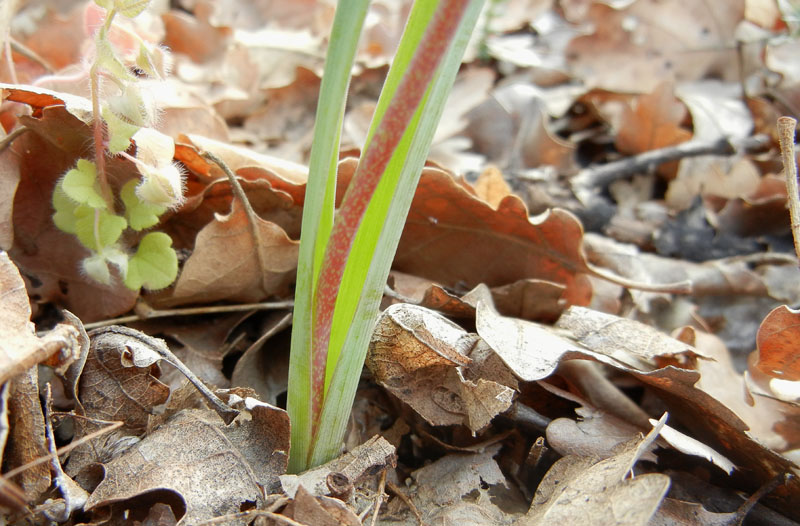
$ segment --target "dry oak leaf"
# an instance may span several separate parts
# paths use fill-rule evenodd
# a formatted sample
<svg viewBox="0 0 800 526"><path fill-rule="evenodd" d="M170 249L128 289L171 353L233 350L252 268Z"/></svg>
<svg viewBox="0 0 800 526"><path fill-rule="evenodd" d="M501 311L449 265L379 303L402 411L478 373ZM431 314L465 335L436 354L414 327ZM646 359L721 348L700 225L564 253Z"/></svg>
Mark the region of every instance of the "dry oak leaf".
<svg viewBox="0 0 800 526"><path fill-rule="evenodd" d="M291 240L281 228L273 223L257 218L257 238L254 237L254 228L237 198L232 203L231 213L226 216L216 215L214 220L203 228L197 236L194 251L185 264L174 290L167 303L172 305L223 300L243 302L258 302L270 296L282 296L288 294L288 286L293 279L297 261L299 242Z"/></svg>
<svg viewBox="0 0 800 526"><path fill-rule="evenodd" d="M151 504L153 500L167 500L180 518L177 524L188 526L223 515L239 512L246 503L263 506L263 492L272 493L276 488L279 475L285 471L288 460L289 438L289 419L285 411L252 399L245 399L250 418L239 418L234 425L225 426L217 414L209 410L183 410L123 454L105 465L105 477L90 496L85 508L103 513L102 507L110 506L119 513L124 511L124 507L113 503L138 497ZM164 490L175 495L168 495L156 490ZM245 524L245 522L229 522L225 524Z"/></svg>
<svg viewBox="0 0 800 526"><path fill-rule="evenodd" d="M77 358L79 353L78 339L78 331L73 327L61 324L41 337L37 336L33 325L30 321L31 313L28 294L19 271L6 252L0 250L0 384L51 358L58 353L56 360L60 363L67 363Z"/></svg>
<svg viewBox="0 0 800 526"><path fill-rule="evenodd" d="M797 350L800 343L800 312L783 305L770 312L760 325L757 335L758 358L755 366L761 371L769 375L783 380L796 381L800 380L800 354Z"/></svg>
<svg viewBox="0 0 800 526"><path fill-rule="evenodd" d="M443 170L427 167L423 171L398 248L393 269L424 277L450 287L471 288L483 282L490 287L505 285L523 279L537 279L550 281L565 287L563 299L570 304L585 305L589 303L592 292L581 244L583 233L580 222L568 211L553 209L530 219L526 207L518 197L512 195L502 199L496 209L468 191L454 178Z"/></svg>
<svg viewBox="0 0 800 526"><path fill-rule="evenodd" d="M474 433L486 427L494 416L508 409L513 397L513 389L493 381L480 378L471 381L465 378L466 372L460 368L470 364L471 360L467 355L479 339L435 312L415 305L398 304L388 307L380 317L371 341L365 364L373 373L378 383L409 405L432 425L467 425Z"/></svg>

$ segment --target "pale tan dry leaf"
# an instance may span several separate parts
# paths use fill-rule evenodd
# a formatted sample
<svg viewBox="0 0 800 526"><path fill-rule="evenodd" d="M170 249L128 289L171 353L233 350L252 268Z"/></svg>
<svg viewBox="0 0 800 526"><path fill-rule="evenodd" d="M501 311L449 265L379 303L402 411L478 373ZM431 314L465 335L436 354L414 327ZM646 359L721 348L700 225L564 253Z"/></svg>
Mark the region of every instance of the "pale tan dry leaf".
<svg viewBox="0 0 800 526"><path fill-rule="evenodd" d="M612 456L619 445L626 442L639 435L641 429L618 418L607 412L586 406L575 409L581 419L561 418L553 420L546 428L547 444L562 456L574 455L582 457L597 458L608 458Z"/></svg>
<svg viewBox="0 0 800 526"><path fill-rule="evenodd" d="M0 252L0 383L25 372L40 363L50 360L57 365L65 365L76 359L79 351L77 343L78 332L74 327L60 324L41 337L35 335L34 327L30 320L31 314L30 305L26 288L19 271L6 252Z"/></svg>
<svg viewBox="0 0 800 526"><path fill-rule="evenodd" d="M388 307L380 317L371 341L366 363L380 385L408 404L432 425L446 425L465 424L475 433L487 426L492 418L509 407L513 396L513 390L506 386L481 378L466 380L460 366L468 366L471 361L466 355L478 339L435 312L415 305L399 304Z"/></svg>
<svg viewBox="0 0 800 526"><path fill-rule="evenodd" d="M501 201L507 196L512 194L512 190L504 178L501 171L496 166L488 166L479 176L477 180L473 185L477 196L485 201L494 208L497 209Z"/></svg>
<svg viewBox="0 0 800 526"><path fill-rule="evenodd" d="M299 487L303 487L314 496L327 496L331 494L331 490L326 481L329 474L334 473L340 474L353 485L370 477L389 467L396 467L397 458L395 448L381 436L374 436L362 444L325 464L304 472L299 475L280 475L280 483L285 494L293 498Z"/></svg>
<svg viewBox="0 0 800 526"><path fill-rule="evenodd" d="M474 491L483 492L487 491L486 486L507 486L506 479L493 457L498 453L499 446L489 447L485 452L470 454L453 454L445 456L430 464L413 472L411 476L416 482L416 489L415 500L419 508L429 514L437 508L443 506L447 507L460 502L464 496Z"/></svg>
<svg viewBox="0 0 800 526"><path fill-rule="evenodd" d="M289 442L289 421L285 411L250 399L247 403L250 418L239 419L236 425L225 426L220 418L211 410L186 410L179 413L144 438L125 453L105 465L105 478L93 492L85 507L89 511L98 510L112 503L144 496L153 490L163 489L175 492L186 504L186 511L177 524L190 525L226 514L239 512L245 502L263 504L263 491L272 492L287 465Z"/></svg>
<svg viewBox="0 0 800 526"><path fill-rule="evenodd" d="M647 0L625 4L623 9L616 9L606 4L595 2L590 4L587 15L594 26L594 34L574 38L567 49L567 56L574 75L590 86L618 92L651 92L661 81L688 80L700 79L712 72L727 80L736 80L738 73L735 51L735 32L744 15L744 0L722 3L693 3L689 5L680 0L661 1Z"/></svg>
<svg viewBox="0 0 800 526"><path fill-rule="evenodd" d="M648 443L654 440L658 432L652 431L646 438L632 440L616 455L600 461L589 458L573 456L564 457L555 463L538 488L529 512L525 517L516 522L514 526L543 526L549 524L601 524L615 526L645 526L666 494L669 484L669 476L657 473L640 475L629 478L629 473Z"/></svg>
<svg viewBox="0 0 800 526"><path fill-rule="evenodd" d="M223 300L243 302L258 302L268 297L285 295L297 264L298 242L291 240L281 228L273 223L257 218L259 240L254 239L251 225L242 205L234 199L230 215L223 217L219 215L198 233L193 253L186 262L168 302L172 305Z"/></svg>
<svg viewBox="0 0 800 526"><path fill-rule="evenodd" d="M689 502L667 497L661 504L655 515L651 519L647 526L735 526L738 522L738 514L734 512L726 513L709 511L699 503Z"/></svg>
<svg viewBox="0 0 800 526"><path fill-rule="evenodd" d="M661 430L660 434L662 439L675 449L689 455L697 456L705 459L711 462L730 475L737 468L730 460L705 444L675 429L665 425ZM658 421L651 419L650 423L655 426Z"/></svg>
<svg viewBox="0 0 800 526"><path fill-rule="evenodd" d="M630 367L639 370L650 370L666 363L685 363L698 358L710 358L704 352L669 336L648 325L635 321L581 307L570 307L557 322L556 327L569 331L573 337L585 347L613 358Z"/></svg>

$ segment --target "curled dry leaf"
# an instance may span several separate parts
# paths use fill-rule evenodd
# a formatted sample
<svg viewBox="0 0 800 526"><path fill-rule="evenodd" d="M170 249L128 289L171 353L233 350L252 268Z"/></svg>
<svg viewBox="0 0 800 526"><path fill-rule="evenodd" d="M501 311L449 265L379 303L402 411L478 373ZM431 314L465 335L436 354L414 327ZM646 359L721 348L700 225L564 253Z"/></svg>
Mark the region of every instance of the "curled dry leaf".
<svg viewBox="0 0 800 526"><path fill-rule="evenodd" d="M6 387L9 391L8 410L9 442L2 458L7 469L18 467L48 454L48 450L45 434L45 422L39 395L39 376L37 367L32 367L23 373L15 376ZM29 502L35 502L49 489L51 482L50 467L46 464L39 464L29 468L12 479L24 492Z"/></svg>
<svg viewBox="0 0 800 526"><path fill-rule="evenodd" d="M189 525L241 510L246 503L263 505L263 491L275 491L279 476L287 468L289 443L289 419L284 410L247 398L246 405L250 417L239 420L237 425L226 426L214 412L207 410L184 410L148 435L121 456L105 464L105 478L93 492L86 506L87 510L102 514L102 508L123 500L138 498L180 503L177 508L184 514L177 524ZM165 495L154 490L165 490L175 495Z"/></svg>
<svg viewBox="0 0 800 526"><path fill-rule="evenodd" d="M365 363L381 385L408 404L432 425L466 425L475 433L488 425L492 418L509 407L513 396L513 389L494 381L478 378L474 382L466 379L462 368L473 362L467 355L479 339L476 335L468 333L436 312L415 305L399 304L388 307L378 320Z"/></svg>
<svg viewBox="0 0 800 526"><path fill-rule="evenodd" d="M77 343L78 331L73 327L66 325L59 325L41 337L35 334L33 325L30 321L31 311L27 292L19 271L9 257L7 253L0 251L0 384L17 375L21 374L40 363L51 360L53 365L67 365L78 357L79 348Z"/></svg>
<svg viewBox="0 0 800 526"><path fill-rule="evenodd" d="M642 453L656 437L658 432L653 429L647 437L630 440L616 455L600 461L587 457L567 456L557 461L548 472L537 490L527 516L517 521L516 526L535 526L553 524L584 524L589 516L593 523L618 526L646 526L665 496L670 483L668 476L659 473L645 474L629 478L630 472Z"/></svg>

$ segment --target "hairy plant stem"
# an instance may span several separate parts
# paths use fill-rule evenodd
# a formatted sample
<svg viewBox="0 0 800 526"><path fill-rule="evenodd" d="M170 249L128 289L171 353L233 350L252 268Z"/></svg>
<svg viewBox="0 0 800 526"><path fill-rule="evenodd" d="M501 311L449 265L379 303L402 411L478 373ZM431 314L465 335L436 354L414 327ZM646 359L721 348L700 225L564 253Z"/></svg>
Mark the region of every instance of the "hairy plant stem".
<svg viewBox="0 0 800 526"><path fill-rule="evenodd" d="M348 256L365 211L395 150L420 103L432 78L456 31L462 16L468 4L468 0L441 0L415 53L393 101L388 106L381 122L361 159L342 203L327 244L313 302L314 321L312 331L312 437L315 442L325 394L324 389L332 322L336 302Z"/></svg>
<svg viewBox="0 0 800 526"><path fill-rule="evenodd" d="M95 154L95 164L101 195L106 203L109 212L114 214L114 199L107 176L105 158L106 153L105 140L105 127L100 106L100 84L99 58L95 56L95 60L90 70L90 86L93 120L93 138ZM98 43L106 39L116 13L116 9L111 9L107 14L106 19L96 35L96 49L100 49ZM95 223L99 217L99 210L95 210Z"/></svg>

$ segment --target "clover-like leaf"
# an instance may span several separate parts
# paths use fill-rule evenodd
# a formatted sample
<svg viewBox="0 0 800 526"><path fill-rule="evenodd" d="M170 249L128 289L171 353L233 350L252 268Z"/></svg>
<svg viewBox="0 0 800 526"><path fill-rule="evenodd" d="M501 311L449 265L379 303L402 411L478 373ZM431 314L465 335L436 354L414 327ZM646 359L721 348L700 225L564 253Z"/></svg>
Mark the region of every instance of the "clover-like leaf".
<svg viewBox="0 0 800 526"><path fill-rule="evenodd" d="M83 245L96 252L100 252L104 249L113 245L118 241L123 231L127 226L127 221L123 217L112 214L105 210L78 207L75 212L75 233Z"/></svg>
<svg viewBox="0 0 800 526"><path fill-rule="evenodd" d="M129 180L123 187L120 193L120 196L125 206L125 213L129 226L135 230L142 230L150 227L158 223L160 215L166 211L167 207L143 201L137 196L136 192L137 180Z"/></svg>
<svg viewBox="0 0 800 526"><path fill-rule="evenodd" d="M95 162L84 159L79 159L75 168L70 169L63 178L60 185L66 195L79 204L85 204L93 208L104 209L107 205L100 192Z"/></svg>
<svg viewBox="0 0 800 526"><path fill-rule="evenodd" d="M167 234L160 232L154 232L143 236L135 255L128 261L128 269L124 282L127 287L133 290L137 290L142 287L151 290L155 290L167 287L177 278L178 262L177 255L172 246L172 240Z"/></svg>

